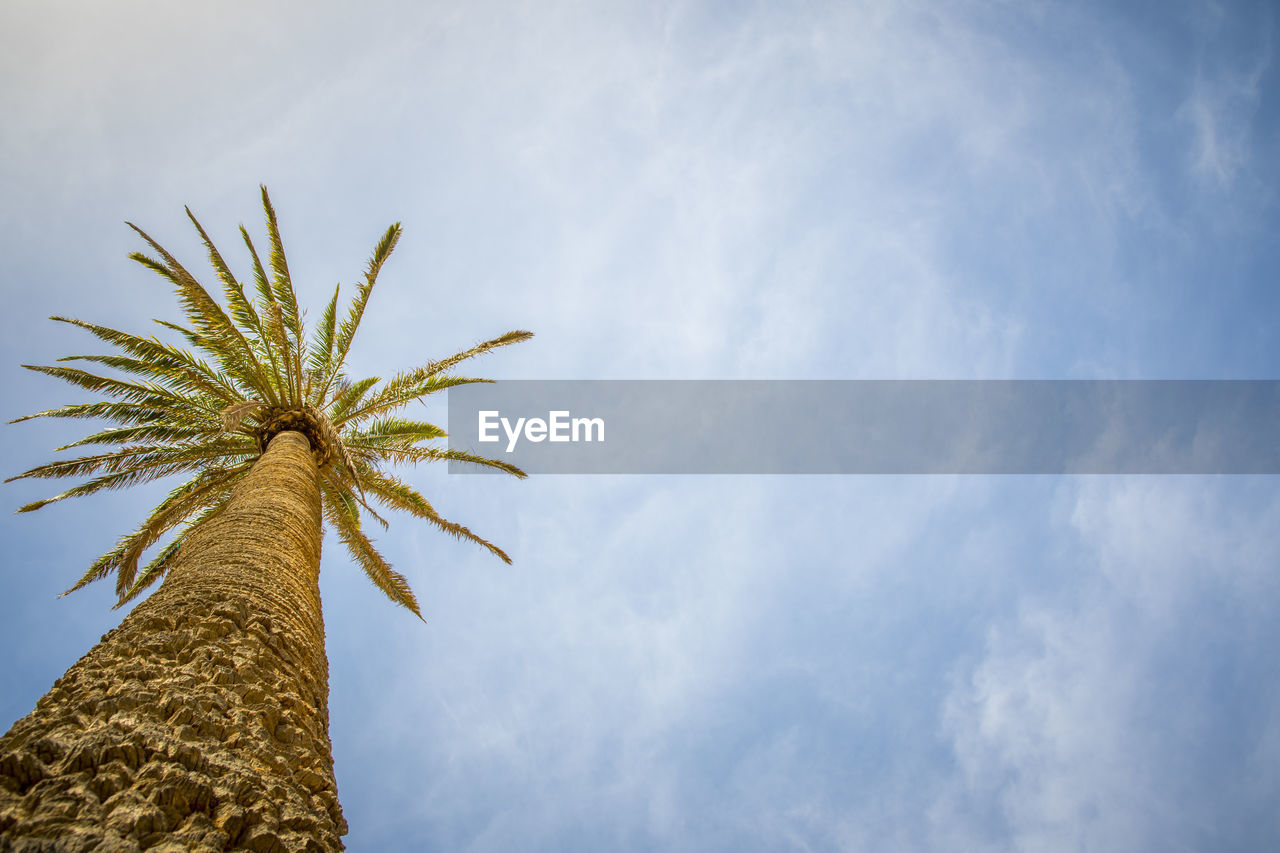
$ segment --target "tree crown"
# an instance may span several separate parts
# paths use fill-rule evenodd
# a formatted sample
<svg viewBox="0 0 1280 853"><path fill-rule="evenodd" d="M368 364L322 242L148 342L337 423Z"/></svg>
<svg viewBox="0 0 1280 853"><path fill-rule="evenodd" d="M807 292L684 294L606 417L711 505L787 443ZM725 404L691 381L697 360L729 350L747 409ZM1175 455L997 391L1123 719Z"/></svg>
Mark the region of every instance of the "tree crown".
<svg viewBox="0 0 1280 853"><path fill-rule="evenodd" d="M533 337L529 331L512 331L448 357L397 374L384 382L378 376L353 381L343 369L379 273L401 237L399 222L389 227L376 245L345 314L339 319L339 287L308 337L289 272L275 212L264 185L261 190L269 248L265 266L245 226L239 227L252 267L254 293L251 297L189 209L185 212L202 239L226 301L220 302L162 246L129 222L157 257L134 251L129 257L168 280L175 288L188 325L155 321L182 336L190 349L59 315L50 319L79 327L117 348L116 354L71 356L58 361L101 365L129 378L101 375L78 367L24 365L110 399L73 404L16 419L13 423L38 418L86 418L110 421L111 426L58 449L101 447L102 451L45 464L8 479L89 477L61 494L23 506L18 512L32 511L61 500L178 475L191 475L164 498L138 528L92 564L67 593L114 574L119 606L135 598L164 576L188 531L220 513L233 490L276 434L293 429L307 436L317 465L323 516L371 581L395 602L422 616L408 581L388 564L365 532L364 517L388 526L370 503L405 511L460 539L476 542L510 564L502 549L439 514L421 494L387 470L387 465L452 460L490 466L522 478L525 473L505 462L426 444L446 435L438 426L397 415L404 406L442 389L490 380L456 375L452 369L469 358ZM141 558L175 529L176 533L140 568Z"/></svg>

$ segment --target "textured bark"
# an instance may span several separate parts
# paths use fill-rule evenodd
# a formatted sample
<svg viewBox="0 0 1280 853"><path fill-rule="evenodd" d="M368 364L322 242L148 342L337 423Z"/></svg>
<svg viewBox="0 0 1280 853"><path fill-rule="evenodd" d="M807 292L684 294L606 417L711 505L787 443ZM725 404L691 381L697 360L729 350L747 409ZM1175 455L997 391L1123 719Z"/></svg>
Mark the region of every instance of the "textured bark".
<svg viewBox="0 0 1280 853"><path fill-rule="evenodd" d="M328 672L318 585L321 527L317 470L304 435L282 431L251 470L221 514L190 533L164 583L62 677L0 741L0 851L98 851L328 851L344 849L339 837L348 830L337 799L328 731Z"/></svg>

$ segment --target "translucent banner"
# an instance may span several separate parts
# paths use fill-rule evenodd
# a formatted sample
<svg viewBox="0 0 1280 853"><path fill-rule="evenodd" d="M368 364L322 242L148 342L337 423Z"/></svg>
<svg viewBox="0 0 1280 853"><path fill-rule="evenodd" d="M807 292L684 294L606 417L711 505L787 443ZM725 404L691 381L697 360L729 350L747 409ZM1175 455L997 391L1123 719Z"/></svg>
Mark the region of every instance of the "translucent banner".
<svg viewBox="0 0 1280 853"><path fill-rule="evenodd" d="M536 474L1280 474L1280 381L1190 380L993 380L775 381L771 380L601 381L524 380L462 386L448 390L449 449L502 460ZM451 473L484 473L492 469L451 461Z"/></svg>

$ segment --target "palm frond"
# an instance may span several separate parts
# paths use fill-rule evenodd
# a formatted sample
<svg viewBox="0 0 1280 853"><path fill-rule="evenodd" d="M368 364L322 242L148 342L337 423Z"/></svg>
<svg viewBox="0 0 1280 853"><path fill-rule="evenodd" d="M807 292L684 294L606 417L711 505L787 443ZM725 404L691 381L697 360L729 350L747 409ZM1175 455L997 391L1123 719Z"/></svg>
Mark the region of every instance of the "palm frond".
<svg viewBox="0 0 1280 853"><path fill-rule="evenodd" d="M415 516L431 523L444 532L460 540L470 541L485 547L509 565L512 560L504 551L471 531L463 525L451 522L439 515L425 498L405 483L392 475L367 467L361 473L369 493L388 506L408 512Z"/></svg>
<svg viewBox="0 0 1280 853"><path fill-rule="evenodd" d="M323 399L343 367L379 273L398 242L401 232L400 223L395 223L387 229L377 245L366 267L365 280L359 287L346 316L338 329L334 342L334 350L327 373L322 379L319 393Z"/></svg>
<svg viewBox="0 0 1280 853"><path fill-rule="evenodd" d="M191 480L175 489L159 504L136 531L120 540L116 547L98 559L75 584L62 594L66 595L114 573L117 578L117 595L123 595L133 583L138 561L142 554L168 531L214 500L226 495L237 480L247 472L249 463L229 469L206 469Z"/></svg>
<svg viewBox="0 0 1280 853"><path fill-rule="evenodd" d="M264 314L270 305L275 302L275 297L260 257L246 228L241 224L239 230L251 259L257 296L255 302L258 315ZM268 332L266 319L260 317L259 328L262 334L261 343L265 354L272 368L272 376L279 377L279 359L276 351L278 344Z"/></svg>
<svg viewBox="0 0 1280 853"><path fill-rule="evenodd" d="M112 609L118 609L133 600L162 577L166 573L183 542L183 538L179 536L171 540L141 572L125 593L118 595L117 600ZM64 595L74 590L67 591Z"/></svg>
<svg viewBox="0 0 1280 853"><path fill-rule="evenodd" d="M514 330L498 337L481 343L469 349L431 364L427 366L431 375L438 374L450 369L465 360L490 352L495 349L528 340L534 337L534 333L523 330Z"/></svg>
<svg viewBox="0 0 1280 853"><path fill-rule="evenodd" d="M141 373L147 369L141 366L151 366L152 375L170 377L187 387L215 395L230 390L230 384L207 363L182 349L164 343L153 338L147 339L79 320L55 315L49 319L85 329L100 339L119 347L129 355L133 356L141 369L134 372ZM59 360L83 359L103 362L104 356L71 356Z"/></svg>
<svg viewBox="0 0 1280 853"><path fill-rule="evenodd" d="M104 419L123 424L154 424L162 421L171 414L165 408L140 404L100 401L101 402L72 404L39 412L13 419L8 423L13 424L41 418Z"/></svg>
<svg viewBox="0 0 1280 853"><path fill-rule="evenodd" d="M283 367L283 374L277 374L276 383L280 398L296 405L300 404L300 395L295 396L295 386L301 381L298 377L298 366L293 345L289 337L280 303L276 301L266 306L266 328L269 336L272 340L281 363L278 367Z"/></svg>
<svg viewBox="0 0 1280 853"><path fill-rule="evenodd" d="M348 455L344 455L343 461L321 471L321 477L329 482L335 489L347 495L352 502L360 507L384 529L389 529L389 524L368 502L355 462Z"/></svg>
<svg viewBox="0 0 1280 853"><path fill-rule="evenodd" d="M231 400L238 396L235 390L219 380L211 380L182 366L124 356L101 355L63 356L58 362L82 361L106 366L122 372L148 378L167 388L180 394L202 394L218 399Z"/></svg>
<svg viewBox="0 0 1280 853"><path fill-rule="evenodd" d="M32 502L21 507L15 512L22 513L34 511L66 499L84 496L102 491L128 488L139 484L154 481L180 472L184 469L177 465L164 468L153 467L133 468L114 473L105 474L50 498Z"/></svg>
<svg viewBox="0 0 1280 853"><path fill-rule="evenodd" d="M217 431L205 426L195 427L176 425L165 423L154 423L137 426L114 427L90 435L57 448L59 452L82 446L122 444L141 441L150 442L161 442L170 444L195 441L215 435Z"/></svg>
<svg viewBox="0 0 1280 853"><path fill-rule="evenodd" d="M211 350L217 355L224 370L240 381L259 388L266 384L266 375L244 335L198 281L161 246L137 226L127 222L163 259L164 264L138 252L131 253L130 258L161 275L173 284L188 319L196 329L208 336L218 344Z"/></svg>
<svg viewBox="0 0 1280 853"><path fill-rule="evenodd" d="M337 306L341 285L337 285L330 301L322 314L316 337L312 343L308 358L308 371L312 387L308 391L307 402L314 406L321 406L328 389L329 379L334 358L335 344L335 330Z"/></svg>
<svg viewBox="0 0 1280 853"><path fill-rule="evenodd" d="M326 519L333 527L353 558L373 584L386 594L392 601L405 607L425 622L416 599L408 582L402 575L392 569L360 527L358 511L349 495L334 490L327 480L322 480L322 488L324 496L323 507Z"/></svg>
<svg viewBox="0 0 1280 853"><path fill-rule="evenodd" d="M291 280L275 211L270 201L267 189L264 185L260 187L270 246L269 262L272 269L271 287L279 313L279 319L286 332L292 352L291 356L296 369L290 389L292 393L291 399L296 406L303 402L301 367L303 356L305 336L293 286Z"/></svg>
<svg viewBox="0 0 1280 853"><path fill-rule="evenodd" d="M233 432L237 430L245 417L253 414L264 406L259 401L243 401L238 403L234 403L223 410L221 414L223 432Z"/></svg>
<svg viewBox="0 0 1280 853"><path fill-rule="evenodd" d="M336 424L350 424L354 426L365 420L393 412L419 399L449 388L470 384L488 384L494 380L469 377L428 375L420 378L403 374L394 378L372 396L353 409L334 419Z"/></svg>
<svg viewBox="0 0 1280 853"><path fill-rule="evenodd" d="M270 281L251 237L246 228L241 224L239 230L251 259L254 273L255 286L257 293L257 301L259 306L276 301Z"/></svg>
<svg viewBox="0 0 1280 853"><path fill-rule="evenodd" d="M247 454L256 449L242 437L236 442L208 442L196 445L141 445L120 447L109 452L47 463L10 478L6 482L22 479L43 479L85 476L102 472L117 473L161 465L179 464L185 460L215 458L222 456Z"/></svg>
<svg viewBox="0 0 1280 853"><path fill-rule="evenodd" d="M460 462L483 467L493 468L524 480L528 475L519 467L501 460L479 456L460 450L446 448L414 446L404 447L393 447L385 445L378 445L372 450L387 460L399 464L415 464L435 462ZM361 455L369 450L369 446L364 440L353 440L349 442L352 454Z"/></svg>
<svg viewBox="0 0 1280 853"><path fill-rule="evenodd" d="M243 286L233 274L209 236L189 208L185 208L188 217L199 233L208 251L211 263L223 283L229 311L235 322L247 332L245 337L261 345L263 333L260 318L250 299L246 296Z"/></svg>
<svg viewBox="0 0 1280 853"><path fill-rule="evenodd" d="M531 332L519 330L507 333L449 357L396 375L369 401L357 408L350 408L341 415L334 417L335 423L358 422L367 418L391 412L418 399L447 388L467 384L493 382L489 380L444 375L446 371L463 361L505 346L527 340L533 336Z"/></svg>
<svg viewBox="0 0 1280 853"><path fill-rule="evenodd" d="M298 342L303 338L301 321L280 233L276 214L270 200L267 189L264 185L260 187L270 246L269 259L273 274L271 288L276 300L282 306L287 327Z"/></svg>
<svg viewBox="0 0 1280 853"><path fill-rule="evenodd" d="M431 423L391 417L387 417L377 421L358 434L362 437L405 440L414 442L446 437L445 431L439 427Z"/></svg>
<svg viewBox="0 0 1280 853"><path fill-rule="evenodd" d="M216 403L209 402L209 398L199 395L179 395L153 383L139 383L99 376L76 368L32 365L23 365L26 369L56 377L85 389L104 394L150 409L159 410L176 421L185 422L212 419L216 421Z"/></svg>
<svg viewBox="0 0 1280 853"><path fill-rule="evenodd" d="M112 609L117 609L135 599L143 592L162 578L166 574L184 539L180 534L163 548L141 572L126 591L118 596L118 600ZM207 507L194 519L186 523L193 529L219 514L230 503L230 484L221 497Z"/></svg>
<svg viewBox="0 0 1280 853"><path fill-rule="evenodd" d="M40 479L98 475L94 478L53 497L26 504L18 509L19 513L29 512L66 499L96 493L100 491L121 489L208 467L216 463L247 461L257 456L257 448L245 437L240 435L235 443L216 441L200 445L173 448L144 446L137 448L123 448L112 453L55 462L29 470L6 481L31 478Z"/></svg>
<svg viewBox="0 0 1280 853"><path fill-rule="evenodd" d="M328 408L328 415L332 422L339 424L343 422L348 412L359 405L369 391L380 381L380 377L369 377L354 383L345 383L339 387L338 392Z"/></svg>

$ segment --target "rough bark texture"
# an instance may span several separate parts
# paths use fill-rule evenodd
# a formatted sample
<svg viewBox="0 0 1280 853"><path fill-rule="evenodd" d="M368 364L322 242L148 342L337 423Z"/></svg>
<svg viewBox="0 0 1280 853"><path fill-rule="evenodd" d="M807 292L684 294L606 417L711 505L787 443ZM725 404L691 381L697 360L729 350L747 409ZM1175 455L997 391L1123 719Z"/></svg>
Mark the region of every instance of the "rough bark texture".
<svg viewBox="0 0 1280 853"><path fill-rule="evenodd" d="M271 443L220 515L191 533L162 586L54 684L32 711L0 739L0 851L96 851L340 851L347 827L338 802L328 732L328 674L318 584L321 526L316 467L305 436L283 431Z"/></svg>

